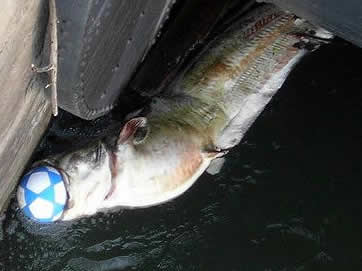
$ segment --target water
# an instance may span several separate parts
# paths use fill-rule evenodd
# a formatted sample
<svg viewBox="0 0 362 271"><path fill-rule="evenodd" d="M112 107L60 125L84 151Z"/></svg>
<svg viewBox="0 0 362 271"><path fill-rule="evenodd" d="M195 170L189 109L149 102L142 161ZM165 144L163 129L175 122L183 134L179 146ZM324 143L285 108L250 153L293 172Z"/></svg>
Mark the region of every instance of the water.
<svg viewBox="0 0 362 271"><path fill-rule="evenodd" d="M40 226L23 219L12 202L4 222L0 253L0 267L4 270L226 270L343 270L362 270L362 199L361 194L362 106L361 77L362 50L341 41L337 41L309 57L298 66L238 147L231 151L221 174L213 176L204 174L192 188L179 198L163 205L146 209L126 210L84 218L72 223L62 223Z"/></svg>

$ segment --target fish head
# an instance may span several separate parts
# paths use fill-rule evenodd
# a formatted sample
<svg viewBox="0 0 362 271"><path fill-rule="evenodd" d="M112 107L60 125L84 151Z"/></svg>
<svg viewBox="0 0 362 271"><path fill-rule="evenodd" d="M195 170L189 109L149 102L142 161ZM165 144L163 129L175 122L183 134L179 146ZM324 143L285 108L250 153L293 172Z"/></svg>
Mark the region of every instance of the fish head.
<svg viewBox="0 0 362 271"><path fill-rule="evenodd" d="M119 135L116 139L113 144L103 141L98 141L78 150L53 156L35 163L33 167L44 165L48 165L57 169L62 175L68 197L67 204L62 216L60 220L71 220L77 218L94 214L103 208L103 203L112 192L114 177L122 172L122 164L126 163L135 144L139 144L145 136L143 132L146 122L146 118L136 118L129 121L123 126Z"/></svg>
<svg viewBox="0 0 362 271"><path fill-rule="evenodd" d="M62 175L68 198L66 207L60 220L70 220L76 218L93 214L97 212L100 205L101 205L111 188L112 176L111 169L110 154L104 143L99 141L84 148L67 153L56 155L43 160L36 163L35 166L40 165L48 165L57 169Z"/></svg>

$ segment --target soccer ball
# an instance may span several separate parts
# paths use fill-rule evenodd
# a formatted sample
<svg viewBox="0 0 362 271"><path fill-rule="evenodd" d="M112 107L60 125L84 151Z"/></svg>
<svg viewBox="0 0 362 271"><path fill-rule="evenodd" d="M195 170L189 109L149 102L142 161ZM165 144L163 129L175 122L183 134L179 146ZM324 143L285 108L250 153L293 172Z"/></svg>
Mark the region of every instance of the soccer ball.
<svg viewBox="0 0 362 271"><path fill-rule="evenodd" d="M64 210L67 199L67 195L62 176L57 169L47 166L41 166L30 171L23 177L17 191L17 197L18 203L24 214L30 218L39 222L53 222L60 218Z"/></svg>

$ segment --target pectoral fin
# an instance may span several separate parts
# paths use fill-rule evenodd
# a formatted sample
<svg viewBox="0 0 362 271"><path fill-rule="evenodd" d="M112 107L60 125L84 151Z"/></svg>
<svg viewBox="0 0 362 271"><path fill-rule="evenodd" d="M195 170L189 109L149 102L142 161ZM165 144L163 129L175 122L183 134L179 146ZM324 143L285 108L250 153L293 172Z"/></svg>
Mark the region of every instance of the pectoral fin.
<svg viewBox="0 0 362 271"><path fill-rule="evenodd" d="M228 152L228 150L223 150L217 149L215 150L206 152L206 156L210 159L212 159L209 166L206 170L206 172L212 175L215 175L219 173L222 168L225 161L224 155L225 156Z"/></svg>
<svg viewBox="0 0 362 271"><path fill-rule="evenodd" d="M212 160L209 166L206 170L206 172L212 175L214 175L218 174L221 170L225 162L225 158L223 157L219 157L221 158L217 158L213 160Z"/></svg>

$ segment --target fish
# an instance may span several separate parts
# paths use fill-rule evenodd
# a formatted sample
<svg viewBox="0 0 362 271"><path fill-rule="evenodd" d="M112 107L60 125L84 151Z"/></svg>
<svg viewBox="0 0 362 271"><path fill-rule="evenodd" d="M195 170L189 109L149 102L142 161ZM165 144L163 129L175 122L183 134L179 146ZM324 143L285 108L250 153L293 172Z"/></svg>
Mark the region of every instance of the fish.
<svg viewBox="0 0 362 271"><path fill-rule="evenodd" d="M59 170L63 176L68 196L67 206L60 220L71 220L85 216L89 216L115 208L143 208L158 205L174 199L186 192L206 170L215 175L222 166L224 158L228 151L239 143L247 131L286 79L291 70L306 55L332 39L333 35L327 31L311 24L291 13L283 11L272 5L264 4L253 9L212 41L179 77L160 95L153 97L149 104L126 119L117 133L79 150L54 155L36 163L49 165Z"/></svg>

